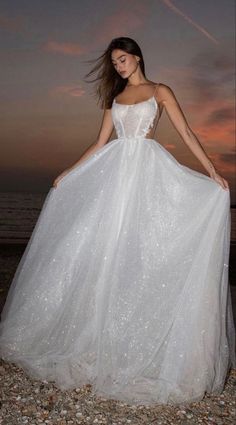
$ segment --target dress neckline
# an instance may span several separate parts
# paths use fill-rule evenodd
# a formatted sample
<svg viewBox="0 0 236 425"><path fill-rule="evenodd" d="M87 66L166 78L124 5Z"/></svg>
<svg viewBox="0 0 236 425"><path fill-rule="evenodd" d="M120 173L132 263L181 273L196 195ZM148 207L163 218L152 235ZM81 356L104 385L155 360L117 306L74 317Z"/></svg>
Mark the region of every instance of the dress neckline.
<svg viewBox="0 0 236 425"><path fill-rule="evenodd" d="M134 106L148 102L153 99L154 99L157 109L159 109L159 106L156 99L154 95L156 91L157 87L158 89L160 85L160 83L157 83L155 86L153 93L153 95L147 99L143 101L138 102L131 104L129 104L117 103L116 99L114 98L112 103L114 103L118 105L130 107L128 106Z"/></svg>
<svg viewBox="0 0 236 425"><path fill-rule="evenodd" d="M114 97L113 103L117 104L115 105L126 106L134 106L144 103L148 102L153 99L154 99L154 100L156 104L157 107L157 102L154 95L151 96L151 97L143 101L137 102L138 103L128 104L118 103Z"/></svg>

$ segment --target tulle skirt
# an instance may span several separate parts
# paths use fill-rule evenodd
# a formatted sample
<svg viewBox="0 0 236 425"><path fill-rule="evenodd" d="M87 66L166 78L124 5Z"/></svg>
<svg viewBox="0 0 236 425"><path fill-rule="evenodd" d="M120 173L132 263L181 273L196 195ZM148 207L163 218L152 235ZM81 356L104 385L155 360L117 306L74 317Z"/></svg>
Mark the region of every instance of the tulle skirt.
<svg viewBox="0 0 236 425"><path fill-rule="evenodd" d="M54 382L61 389L75 388L90 383L95 394L135 404L173 404L200 400L206 393L221 393L229 367L235 366L235 332L232 313L231 297L228 282L228 270L230 235L230 193L209 177L180 164L166 149L153 139L117 139L113 140L86 159L62 179L56 188L50 188L33 232L14 276L2 314L0 345L0 355L4 360L16 363L34 377Z"/></svg>

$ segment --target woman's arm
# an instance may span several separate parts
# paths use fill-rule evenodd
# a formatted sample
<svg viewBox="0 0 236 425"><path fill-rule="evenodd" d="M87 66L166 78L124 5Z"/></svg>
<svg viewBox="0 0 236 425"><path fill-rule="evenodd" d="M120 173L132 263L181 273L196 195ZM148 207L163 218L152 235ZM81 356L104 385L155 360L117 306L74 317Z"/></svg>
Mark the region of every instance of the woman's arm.
<svg viewBox="0 0 236 425"><path fill-rule="evenodd" d="M198 139L189 126L186 119L176 98L171 88L161 83L158 92L158 100L164 107L170 120L174 126L177 131L180 135L185 143L201 163L212 178L220 184L223 188L228 189L229 187L228 182L224 178L219 175L211 161L207 155Z"/></svg>
<svg viewBox="0 0 236 425"><path fill-rule="evenodd" d="M111 109L105 109L103 115L102 121L98 136L96 141L89 146L87 150L83 153L79 160L70 167L65 170L54 180L53 185L55 187L56 187L59 181L74 168L76 167L87 158L92 154L94 153L107 143L112 133L114 127L112 118L111 113Z"/></svg>

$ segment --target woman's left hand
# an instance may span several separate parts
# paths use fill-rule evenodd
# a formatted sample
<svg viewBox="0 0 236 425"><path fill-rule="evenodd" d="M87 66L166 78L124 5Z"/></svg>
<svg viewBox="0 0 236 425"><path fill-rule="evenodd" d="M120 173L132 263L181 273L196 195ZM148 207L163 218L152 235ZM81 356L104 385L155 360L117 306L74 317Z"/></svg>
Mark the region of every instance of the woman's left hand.
<svg viewBox="0 0 236 425"><path fill-rule="evenodd" d="M215 172L210 175L210 177L218 183L224 188L222 189L229 190L229 185L226 179L225 179L221 176L215 171Z"/></svg>

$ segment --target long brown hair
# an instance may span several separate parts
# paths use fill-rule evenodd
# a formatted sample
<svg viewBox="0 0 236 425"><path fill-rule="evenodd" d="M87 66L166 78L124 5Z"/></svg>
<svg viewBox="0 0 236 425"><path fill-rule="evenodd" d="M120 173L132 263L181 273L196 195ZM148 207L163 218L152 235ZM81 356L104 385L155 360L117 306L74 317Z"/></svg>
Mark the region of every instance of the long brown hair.
<svg viewBox="0 0 236 425"><path fill-rule="evenodd" d="M110 109L112 105L113 100L119 93L123 91L129 79L125 79L120 76L115 69L111 59L111 54L114 49L121 49L127 53L135 55L139 57L140 59L139 63L142 71L145 77L145 67L142 53L140 48L136 42L132 39L128 37L119 37L112 40L102 55L95 59L88 61L90 63L96 62L96 65L92 68L90 72L85 75L86 78L94 74L98 74L95 78L86 82L97 82L95 88L96 97L98 98L98 103L101 103L101 107L104 108Z"/></svg>

